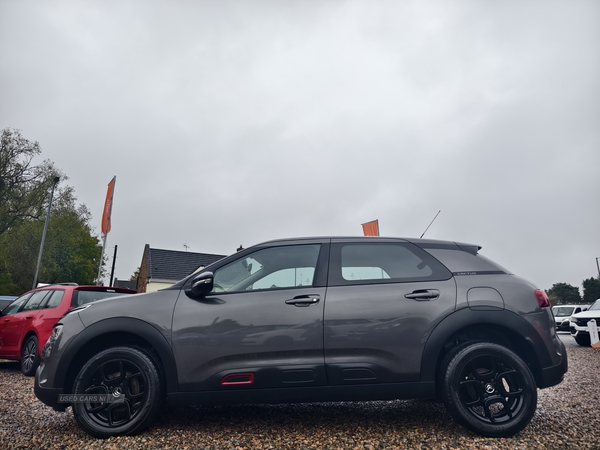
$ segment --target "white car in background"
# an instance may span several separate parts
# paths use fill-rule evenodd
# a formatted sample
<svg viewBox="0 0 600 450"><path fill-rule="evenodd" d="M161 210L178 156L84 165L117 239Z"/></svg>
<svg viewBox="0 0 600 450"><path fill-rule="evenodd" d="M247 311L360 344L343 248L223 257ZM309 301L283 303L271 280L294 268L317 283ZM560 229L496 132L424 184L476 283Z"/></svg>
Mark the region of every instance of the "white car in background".
<svg viewBox="0 0 600 450"><path fill-rule="evenodd" d="M555 319L557 331L569 331L570 324L569 320L572 315L579 313L588 309L589 305L557 305L552 308L552 310Z"/></svg>
<svg viewBox="0 0 600 450"><path fill-rule="evenodd" d="M600 325L600 299L597 299L589 308L588 310L573 315L570 319L570 332L580 346L590 346L591 344L590 335L588 327L588 322L595 318L597 330Z"/></svg>

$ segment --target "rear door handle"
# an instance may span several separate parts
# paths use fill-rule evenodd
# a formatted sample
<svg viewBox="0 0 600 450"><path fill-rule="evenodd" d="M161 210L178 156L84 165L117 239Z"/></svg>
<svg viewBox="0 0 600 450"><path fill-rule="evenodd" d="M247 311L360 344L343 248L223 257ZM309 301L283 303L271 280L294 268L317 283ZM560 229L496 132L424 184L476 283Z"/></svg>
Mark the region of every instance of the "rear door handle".
<svg viewBox="0 0 600 450"><path fill-rule="evenodd" d="M286 300L285 303L289 305L293 305L299 307L306 307L311 305L316 304L320 301L320 296L315 294L309 295L303 295L295 297L291 299Z"/></svg>
<svg viewBox="0 0 600 450"><path fill-rule="evenodd" d="M408 299L413 299L417 301L427 301L437 299L439 296L439 290L435 289L426 289L424 290L416 290L411 293L405 295L404 297Z"/></svg>

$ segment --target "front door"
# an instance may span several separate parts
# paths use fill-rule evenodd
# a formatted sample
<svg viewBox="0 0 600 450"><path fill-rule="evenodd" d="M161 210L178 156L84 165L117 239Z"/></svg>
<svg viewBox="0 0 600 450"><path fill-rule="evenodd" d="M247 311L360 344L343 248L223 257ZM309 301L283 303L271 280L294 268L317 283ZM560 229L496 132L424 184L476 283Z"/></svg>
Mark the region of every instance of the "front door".
<svg viewBox="0 0 600 450"><path fill-rule="evenodd" d="M214 270L214 290L203 299L193 299L181 294L176 305L173 320L173 344L181 389L185 391L296 387L326 385L323 350L323 313L326 291L324 278L320 273L326 270L327 243L315 244L280 245L243 253L238 259Z"/></svg>

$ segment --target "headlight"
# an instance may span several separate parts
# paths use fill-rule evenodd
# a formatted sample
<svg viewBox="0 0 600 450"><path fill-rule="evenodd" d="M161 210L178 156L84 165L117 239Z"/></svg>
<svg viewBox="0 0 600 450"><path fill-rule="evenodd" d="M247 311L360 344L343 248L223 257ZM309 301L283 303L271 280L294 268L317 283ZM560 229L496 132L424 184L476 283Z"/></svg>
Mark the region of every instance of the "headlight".
<svg viewBox="0 0 600 450"><path fill-rule="evenodd" d="M57 324L53 329L51 334L48 340L44 346L42 352L42 357L45 359L49 357L52 352L53 347L56 342L60 336L62 332L63 326L62 324Z"/></svg>
<svg viewBox="0 0 600 450"><path fill-rule="evenodd" d="M572 324L573 323L577 322L577 319L573 317L570 317L569 320Z"/></svg>

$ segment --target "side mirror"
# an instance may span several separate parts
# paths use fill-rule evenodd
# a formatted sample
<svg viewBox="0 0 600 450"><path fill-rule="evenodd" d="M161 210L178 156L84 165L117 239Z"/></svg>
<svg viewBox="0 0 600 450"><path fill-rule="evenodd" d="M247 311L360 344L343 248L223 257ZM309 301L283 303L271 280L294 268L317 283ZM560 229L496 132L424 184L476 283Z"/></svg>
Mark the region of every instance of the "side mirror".
<svg viewBox="0 0 600 450"><path fill-rule="evenodd" d="M212 272L204 272L191 279L189 287L185 291L187 295L194 298L201 297L205 296L213 290L214 282L214 276Z"/></svg>

